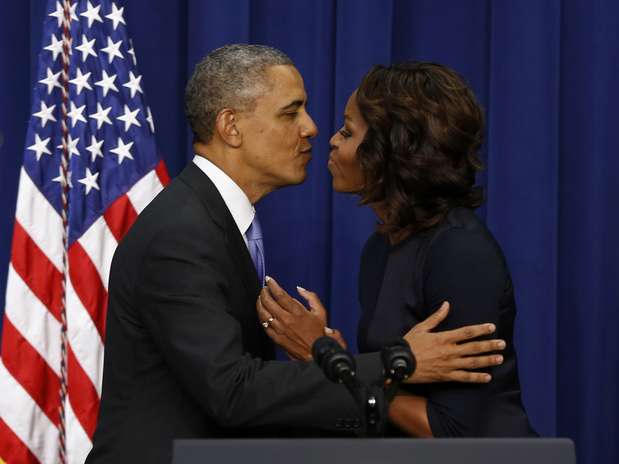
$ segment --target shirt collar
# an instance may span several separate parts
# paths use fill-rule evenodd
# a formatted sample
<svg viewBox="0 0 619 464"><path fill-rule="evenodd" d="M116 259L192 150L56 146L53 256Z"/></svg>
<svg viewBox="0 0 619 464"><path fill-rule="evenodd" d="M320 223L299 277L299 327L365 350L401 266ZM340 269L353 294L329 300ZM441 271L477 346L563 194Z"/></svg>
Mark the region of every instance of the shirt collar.
<svg viewBox="0 0 619 464"><path fill-rule="evenodd" d="M213 183L219 192L232 216L242 236L244 236L255 216L255 209L242 189L224 172L214 164L203 156L195 155L193 161L209 178Z"/></svg>

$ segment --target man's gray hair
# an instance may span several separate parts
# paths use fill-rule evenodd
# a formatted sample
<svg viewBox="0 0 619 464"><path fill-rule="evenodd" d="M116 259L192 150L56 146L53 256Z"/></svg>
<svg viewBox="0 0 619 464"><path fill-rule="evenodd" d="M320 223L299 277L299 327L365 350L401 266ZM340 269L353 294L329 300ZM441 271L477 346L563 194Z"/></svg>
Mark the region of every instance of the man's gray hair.
<svg viewBox="0 0 619 464"><path fill-rule="evenodd" d="M241 44L233 44L221 47L211 52L197 64L185 90L185 113L194 135L194 139L207 144L212 138L217 115L222 108L230 108L242 111L253 111L256 98L270 90L270 85L266 77L267 68L277 65L293 65L291 59L281 51L264 45Z"/></svg>

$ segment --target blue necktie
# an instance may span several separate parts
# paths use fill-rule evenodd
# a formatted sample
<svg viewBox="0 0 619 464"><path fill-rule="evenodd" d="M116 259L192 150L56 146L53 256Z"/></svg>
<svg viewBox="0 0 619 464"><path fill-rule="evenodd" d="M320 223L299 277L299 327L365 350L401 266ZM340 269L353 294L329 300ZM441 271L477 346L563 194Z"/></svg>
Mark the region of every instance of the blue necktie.
<svg viewBox="0 0 619 464"><path fill-rule="evenodd" d="M263 286L265 282L265 264L262 232L258 218L256 213L251 224L246 233L246 237L248 242L248 249L251 257L256 269L258 277Z"/></svg>

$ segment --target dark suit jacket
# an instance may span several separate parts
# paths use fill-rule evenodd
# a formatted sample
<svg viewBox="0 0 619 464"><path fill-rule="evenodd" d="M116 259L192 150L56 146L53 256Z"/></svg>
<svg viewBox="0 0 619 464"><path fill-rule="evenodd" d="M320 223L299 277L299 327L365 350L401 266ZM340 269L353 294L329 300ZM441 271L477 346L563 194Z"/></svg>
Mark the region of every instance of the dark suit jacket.
<svg viewBox="0 0 619 464"><path fill-rule="evenodd" d="M446 300L451 304L450 314L436 330L447 330L473 324L492 322L497 326L496 336L505 340L504 363L491 369L492 381L488 384L469 384L447 383L404 386L407 390L427 398L427 413L433 435L437 437L470 436L495 437L512 437L535 436L522 403L513 337L516 309L512 284L508 268L501 249L489 231L468 207L452 209L442 223L424 232L413 235L393 247L382 235L375 234L367 241L362 257L359 285L362 310L358 337L360 352L373 351L406 333L410 327L424 320Z"/></svg>
<svg viewBox="0 0 619 464"><path fill-rule="evenodd" d="M330 383L313 363L271 361L274 349L260 325L255 312L255 303L260 287L251 257L234 221L214 185L198 167L191 163L141 214L116 251L111 267L102 399L93 448L86 463L161 463L170 462L173 438L256 436L275 436L282 428L307 427L326 430L354 429L359 423L356 407L343 386ZM357 357L358 369L365 380L380 375L379 357L373 354Z"/></svg>

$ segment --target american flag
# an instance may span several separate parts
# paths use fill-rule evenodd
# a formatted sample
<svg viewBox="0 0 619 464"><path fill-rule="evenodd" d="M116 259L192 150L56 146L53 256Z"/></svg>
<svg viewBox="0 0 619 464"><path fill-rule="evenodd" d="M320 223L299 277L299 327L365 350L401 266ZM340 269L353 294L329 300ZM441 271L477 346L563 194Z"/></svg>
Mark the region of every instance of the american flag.
<svg viewBox="0 0 619 464"><path fill-rule="evenodd" d="M0 462L82 463L90 449L97 418L101 392L108 277L112 256L117 244L140 212L168 181L167 173L157 154L152 115L145 98L132 44L127 32L123 8L117 0L53 0L48 2L43 29L43 45L38 60L38 78L33 91L32 114L28 127L20 179L3 325L0 367Z"/></svg>

